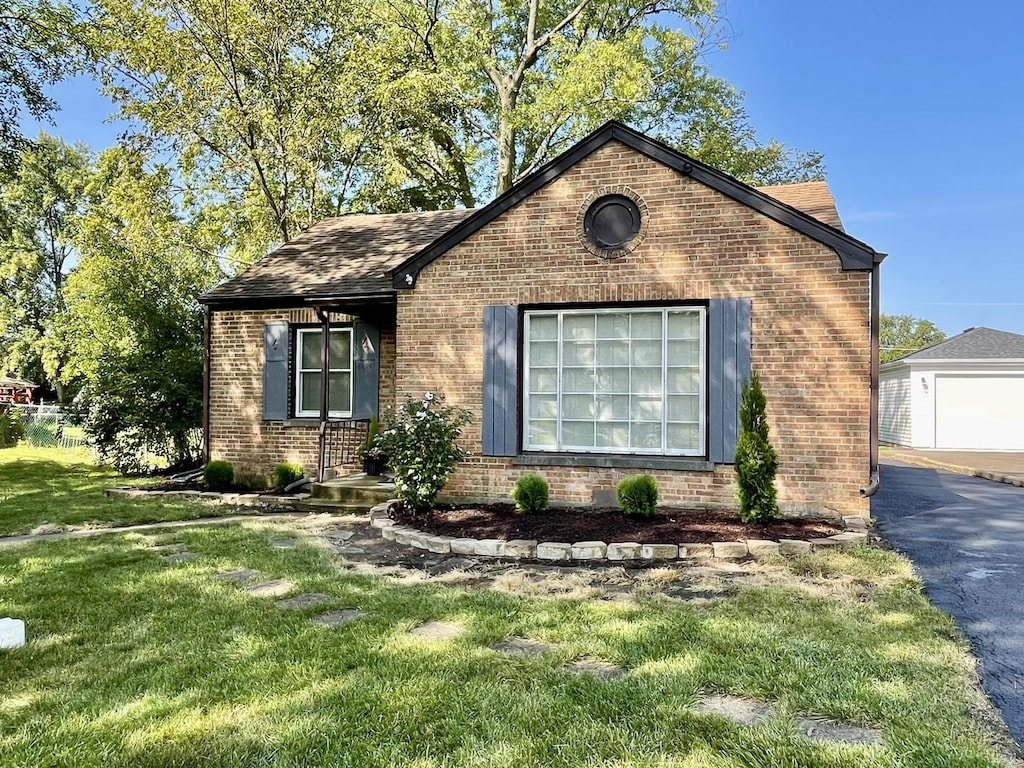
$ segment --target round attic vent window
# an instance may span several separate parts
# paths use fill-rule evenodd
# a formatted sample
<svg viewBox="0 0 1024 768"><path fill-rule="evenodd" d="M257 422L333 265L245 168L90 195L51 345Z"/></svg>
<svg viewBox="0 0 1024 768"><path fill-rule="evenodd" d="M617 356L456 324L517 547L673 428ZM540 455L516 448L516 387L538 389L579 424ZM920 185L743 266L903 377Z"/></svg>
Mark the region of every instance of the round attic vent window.
<svg viewBox="0 0 1024 768"><path fill-rule="evenodd" d="M584 219L584 231L589 242L599 249L612 251L620 249L636 237L641 228L641 214L638 205L632 200L622 195L608 195L596 199L587 209Z"/></svg>

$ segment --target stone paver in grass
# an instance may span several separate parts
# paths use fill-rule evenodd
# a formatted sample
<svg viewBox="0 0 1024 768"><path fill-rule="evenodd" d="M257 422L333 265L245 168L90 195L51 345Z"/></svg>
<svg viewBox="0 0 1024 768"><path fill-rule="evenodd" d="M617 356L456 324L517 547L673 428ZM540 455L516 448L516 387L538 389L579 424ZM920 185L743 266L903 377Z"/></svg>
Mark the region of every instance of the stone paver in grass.
<svg viewBox="0 0 1024 768"><path fill-rule="evenodd" d="M243 583L253 581L262 576L259 572L246 568L242 568L229 571L221 572L214 574L213 578L222 581L237 583Z"/></svg>
<svg viewBox="0 0 1024 768"><path fill-rule="evenodd" d="M882 732L876 729L867 728L847 723L837 722L821 719L802 719L799 724L799 731L802 736L816 742L838 743L865 746L876 746L882 744Z"/></svg>
<svg viewBox="0 0 1024 768"><path fill-rule="evenodd" d="M245 586L244 590L255 596L262 597L278 597L283 596L294 590L295 584L283 579L276 579Z"/></svg>
<svg viewBox="0 0 1024 768"><path fill-rule="evenodd" d="M280 537L282 538L275 538L271 540L271 546L276 549L293 549L297 546L298 542L295 538Z"/></svg>
<svg viewBox="0 0 1024 768"><path fill-rule="evenodd" d="M460 637L464 634L464 628L459 625L453 623L431 620L419 625L410 630L409 634L414 636L437 640L454 639Z"/></svg>
<svg viewBox="0 0 1024 768"><path fill-rule="evenodd" d="M356 620L366 615L364 611L353 609L341 609L318 615L312 618L312 621L331 627L338 627Z"/></svg>
<svg viewBox="0 0 1024 768"><path fill-rule="evenodd" d="M576 660L564 665L564 669L575 674L583 675L585 674L606 680L614 680L619 679L625 676L626 670L619 666L614 664L596 659L585 658Z"/></svg>
<svg viewBox="0 0 1024 768"><path fill-rule="evenodd" d="M722 716L740 725L759 725L765 722L772 714L772 709L767 703L739 697L726 695L711 695L701 697L694 706L695 711L705 714Z"/></svg>
<svg viewBox="0 0 1024 768"><path fill-rule="evenodd" d="M160 556L163 561L173 563L182 562L196 557L195 553L186 550L182 550Z"/></svg>
<svg viewBox="0 0 1024 768"><path fill-rule="evenodd" d="M492 645L491 648L496 651L510 655L527 656L538 656L555 649L555 645L550 644L517 636L511 636Z"/></svg>
<svg viewBox="0 0 1024 768"><path fill-rule="evenodd" d="M298 610L321 605L326 603L333 602L335 598L321 593L304 593L277 602L276 605L282 609L291 610Z"/></svg>

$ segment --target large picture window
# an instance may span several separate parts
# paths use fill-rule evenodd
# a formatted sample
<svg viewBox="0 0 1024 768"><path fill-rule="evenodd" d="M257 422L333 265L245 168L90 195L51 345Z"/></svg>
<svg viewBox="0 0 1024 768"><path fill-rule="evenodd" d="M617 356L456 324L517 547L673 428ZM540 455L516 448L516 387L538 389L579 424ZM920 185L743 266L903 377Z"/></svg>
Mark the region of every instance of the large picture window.
<svg viewBox="0 0 1024 768"><path fill-rule="evenodd" d="M296 333L295 354L295 417L319 417L320 411L322 372L321 359L322 329L298 329ZM352 332L350 328L330 330L329 339L328 409L330 418L350 418L352 411Z"/></svg>
<svg viewBox="0 0 1024 768"><path fill-rule="evenodd" d="M705 367L705 310L702 306L633 309L539 310L525 312L523 442L525 450L698 456L706 454L705 421L706 378Z"/></svg>

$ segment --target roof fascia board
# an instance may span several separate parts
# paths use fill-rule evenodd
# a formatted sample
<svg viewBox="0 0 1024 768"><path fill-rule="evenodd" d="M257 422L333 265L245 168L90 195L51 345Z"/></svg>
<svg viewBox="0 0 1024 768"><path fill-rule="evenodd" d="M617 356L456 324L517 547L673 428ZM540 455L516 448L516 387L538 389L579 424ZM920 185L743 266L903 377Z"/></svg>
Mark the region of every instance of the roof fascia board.
<svg viewBox="0 0 1024 768"><path fill-rule="evenodd" d="M345 304L395 304L396 293L392 291L369 294L356 294L313 296L303 296L287 295L250 297L244 296L216 297L200 296L199 303L207 306L214 311L224 311L240 309L297 309L315 306L325 306Z"/></svg>
<svg viewBox="0 0 1024 768"><path fill-rule="evenodd" d="M397 290L413 288L420 271L430 263L541 188L554 180L598 149L611 141L616 140L644 155L696 180L786 226L824 244L836 251L844 271L869 271L885 257L866 244L713 168L689 157L620 123L612 121L606 124L461 222L439 238L390 271L393 285Z"/></svg>
<svg viewBox="0 0 1024 768"><path fill-rule="evenodd" d="M968 368L986 370L994 370L1006 368L1012 366L1019 366L1024 370L1024 358L978 358L974 359L964 358L937 359L922 358L918 359L907 359L902 361L917 370L930 368L955 369Z"/></svg>

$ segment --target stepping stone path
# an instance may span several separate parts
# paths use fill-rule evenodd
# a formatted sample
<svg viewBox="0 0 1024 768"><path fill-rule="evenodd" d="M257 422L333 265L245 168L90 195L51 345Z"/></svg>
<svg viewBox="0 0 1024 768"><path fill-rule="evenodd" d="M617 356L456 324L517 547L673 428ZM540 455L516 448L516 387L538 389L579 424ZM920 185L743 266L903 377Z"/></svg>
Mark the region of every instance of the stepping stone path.
<svg viewBox="0 0 1024 768"><path fill-rule="evenodd" d="M254 581L262 576L259 572L243 568L230 571L222 572L215 574L214 578L221 581L225 581L239 584Z"/></svg>
<svg viewBox="0 0 1024 768"><path fill-rule="evenodd" d="M606 680L616 680L625 676L627 672L623 668L610 663L595 659L580 659L564 665L563 669L579 675L589 675Z"/></svg>
<svg viewBox="0 0 1024 768"><path fill-rule="evenodd" d="M520 656L538 656L550 651L554 650L556 646L543 642L516 636L511 636L492 645L492 649L501 653Z"/></svg>
<svg viewBox="0 0 1024 768"><path fill-rule="evenodd" d="M723 695L702 696L697 702L694 709L700 713L725 717L737 724L747 726L760 725L770 718L772 714L772 708L765 703L739 697Z"/></svg>
<svg viewBox="0 0 1024 768"><path fill-rule="evenodd" d="M438 640L453 639L460 637L464 634L464 630L461 626L451 623L431 620L421 624L409 631L410 635Z"/></svg>
<svg viewBox="0 0 1024 768"><path fill-rule="evenodd" d="M245 586L243 589L253 595L260 597L278 597L283 596L295 589L295 585L287 580L281 579L276 579Z"/></svg>
<svg viewBox="0 0 1024 768"><path fill-rule="evenodd" d="M329 612L312 617L312 621L318 623L323 624L329 627L338 627L356 620L366 615L363 611L352 609L343 609Z"/></svg>
<svg viewBox="0 0 1024 768"><path fill-rule="evenodd" d="M802 736L816 742L839 743L866 746L876 746L882 744L882 732L876 729L866 728L846 723L839 723L822 719L804 719L799 722L799 731Z"/></svg>
<svg viewBox="0 0 1024 768"><path fill-rule="evenodd" d="M275 602L278 607L287 610L298 610L321 605L328 603L333 602L335 598L321 593L306 593Z"/></svg>
<svg viewBox="0 0 1024 768"><path fill-rule="evenodd" d="M162 561L173 563L182 562L193 558L197 555L189 551L178 551L161 556Z"/></svg>

